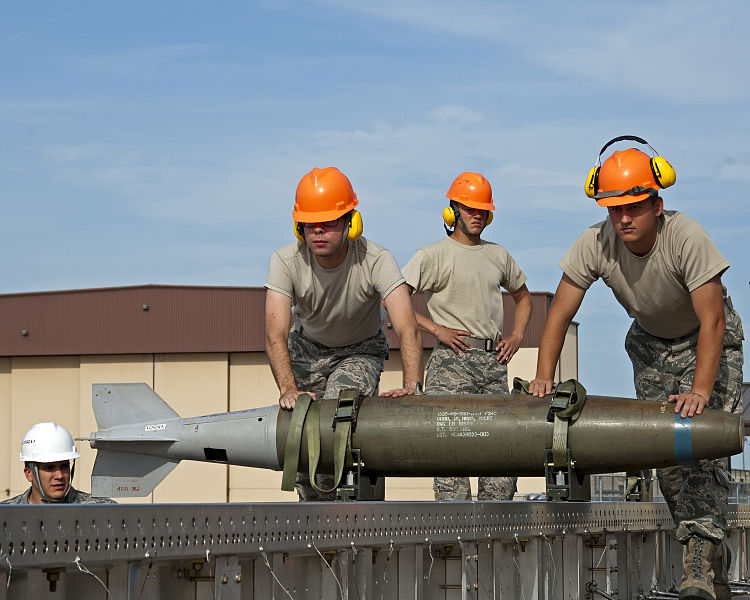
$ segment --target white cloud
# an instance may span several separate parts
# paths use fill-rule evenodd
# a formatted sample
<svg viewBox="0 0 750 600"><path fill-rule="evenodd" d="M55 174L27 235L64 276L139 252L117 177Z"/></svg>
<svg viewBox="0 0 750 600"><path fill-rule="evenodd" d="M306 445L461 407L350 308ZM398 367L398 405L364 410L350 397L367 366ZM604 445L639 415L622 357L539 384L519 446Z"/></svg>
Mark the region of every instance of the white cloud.
<svg viewBox="0 0 750 600"><path fill-rule="evenodd" d="M390 223L385 216L440 205L445 202L445 191L456 174L468 170L481 172L491 181L499 208L523 216L534 210L579 216L584 220L596 219L582 191L589 152L583 141L576 140L576 128L540 125L520 131L491 119L472 118L476 111L446 105L427 112L428 116L408 123L382 122L368 129L338 130L310 130L287 135L274 147L253 147L242 156L232 156L227 150L212 158L211 164L195 164L195 158L174 150L165 157L160 146L152 148L137 140L120 139L121 144L58 144L45 147L43 156L59 165L60 178L80 188L98 189L114 197L137 214L168 221L222 225L249 221L262 212L272 221L285 222L298 179L313 166L337 166L349 175L367 213L371 207L382 226ZM456 114L456 118L435 121L434 114ZM561 155L555 145L565 138L567 152Z"/></svg>
<svg viewBox="0 0 750 600"><path fill-rule="evenodd" d="M431 116L438 121L448 123L453 123L461 125L474 125L480 123L484 120L484 116L479 111L467 106L451 105L447 105L432 111Z"/></svg>
<svg viewBox="0 0 750 600"><path fill-rule="evenodd" d="M390 0L374 3L351 3L344 0L331 0L330 4L427 31L468 40L480 39L503 48L512 48L517 57L524 57L563 77L574 77L590 88L591 93L601 95L611 91L621 94L637 93L686 105L714 102L741 102L750 98L750 67L746 26L750 16L750 5L739 2L710 3L676 0L656 5L643 1L626 4L541 2L532 9L523 3L474 1L456 2L425 0L407 3Z"/></svg>
<svg viewBox="0 0 750 600"><path fill-rule="evenodd" d="M99 158L106 152L105 146L98 144L51 144L41 148L41 153L43 157L57 164L64 165L81 161L86 161Z"/></svg>
<svg viewBox="0 0 750 600"><path fill-rule="evenodd" d="M482 0L473 0L459 3L449 0L427 0L404 2L397 0L382 0L378 2L364 2L356 3L345 0L329 0L322 3L336 6L345 10L362 13L389 21L396 22L443 34L448 34L458 37L476 37L493 40L501 40L528 23L521 4L490 2Z"/></svg>
<svg viewBox="0 0 750 600"><path fill-rule="evenodd" d="M170 44L143 46L134 46L128 49L111 52L100 52L76 59L81 66L102 70L119 72L137 69L149 72L158 69L167 64L182 63L193 63L199 59L208 57L218 48L218 44L202 43L175 43Z"/></svg>
<svg viewBox="0 0 750 600"><path fill-rule="evenodd" d="M741 14L724 14L712 5L705 5L699 10L681 3L665 10L675 17L669 27L645 35L641 15L634 15L618 21L616 27L597 28L588 35L571 40L552 35L553 45L543 44L534 52L539 60L561 74L576 77L589 82L593 94L612 92L623 94L638 93L686 105L745 101L750 95L748 80L750 69L746 60L748 45L742 32L750 14L743 5L737 5Z"/></svg>

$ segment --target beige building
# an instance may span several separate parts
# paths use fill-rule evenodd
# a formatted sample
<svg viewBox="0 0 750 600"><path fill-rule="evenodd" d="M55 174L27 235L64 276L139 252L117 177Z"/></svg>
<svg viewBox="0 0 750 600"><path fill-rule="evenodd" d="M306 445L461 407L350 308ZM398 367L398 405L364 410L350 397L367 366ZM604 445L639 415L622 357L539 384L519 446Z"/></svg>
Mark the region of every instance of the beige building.
<svg viewBox="0 0 750 600"><path fill-rule="evenodd" d="M272 405L279 397L264 351L264 289L250 287L144 286L0 295L0 434L0 500L20 493L28 487L18 460L22 436L35 422L54 421L66 426L75 437L85 437L97 429L91 406L91 387L93 383L146 382L182 416L192 416ZM296 501L296 494L280 491L281 473L250 468L183 461L143 502ZM509 366L509 378L533 379L540 334L553 295L545 292L532 292L534 314L521 348ZM432 500L430 478L387 478L387 500ZM380 383L383 390L401 386L399 342L386 323L386 331L392 351ZM577 377L577 324L571 325L558 368L558 379ZM74 485L88 492L95 454L86 441L81 441ZM545 490L542 478L523 478L519 483L519 493ZM505 295L505 330L512 325L515 304ZM424 297L414 296L415 309L426 312ZM435 341L429 336L424 336L425 359Z"/></svg>

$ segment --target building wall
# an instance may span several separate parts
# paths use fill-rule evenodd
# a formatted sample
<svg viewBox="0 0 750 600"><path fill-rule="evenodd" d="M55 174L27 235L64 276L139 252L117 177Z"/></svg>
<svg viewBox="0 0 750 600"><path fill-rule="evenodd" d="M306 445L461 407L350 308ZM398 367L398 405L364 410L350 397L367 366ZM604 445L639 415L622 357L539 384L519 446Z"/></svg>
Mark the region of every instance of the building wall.
<svg viewBox="0 0 750 600"><path fill-rule="evenodd" d="M86 437L97 428L91 405L91 386L95 383L145 382L183 417L246 409L271 405L278 401L278 393L264 352L227 353L131 354L0 358L0 409L8 418L0 421L0 472L0 499L18 494L28 488L18 456L23 435L35 422L52 420L63 425L76 437ZM280 491L281 473L259 469L183 461L147 498L131 500L138 502L225 502L296 501L296 493ZM431 478L389 478L386 484L388 500L431 500L433 495ZM90 477L96 454L86 441L77 441L81 456L76 465L75 485L86 492L90 489ZM536 348L520 348L509 367L509 383L516 377L532 379L535 371ZM572 329L561 359L560 376L564 379L577 376L576 348L576 334ZM396 350L391 353L381 380L381 391L401 386L400 353ZM523 478L519 483L519 493L544 491L543 478ZM425 362L430 353L425 350Z"/></svg>
<svg viewBox="0 0 750 600"><path fill-rule="evenodd" d="M8 497L10 493L10 475L12 471L18 468L18 464L12 461L17 457L10 440L11 432L11 419L12 415L11 408L11 359L6 357L0 357L0 414L5 415L5 419L0 419L0 440L6 440L0 444L0 499Z"/></svg>

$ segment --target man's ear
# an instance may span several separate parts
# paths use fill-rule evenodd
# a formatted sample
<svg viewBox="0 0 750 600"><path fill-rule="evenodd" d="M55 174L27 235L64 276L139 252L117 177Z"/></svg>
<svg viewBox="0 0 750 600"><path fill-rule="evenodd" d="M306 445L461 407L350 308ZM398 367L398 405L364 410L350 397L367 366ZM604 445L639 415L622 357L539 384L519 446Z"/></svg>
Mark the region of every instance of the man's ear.
<svg viewBox="0 0 750 600"><path fill-rule="evenodd" d="M31 470L29 467L24 467L24 474L28 482L32 483L33 481Z"/></svg>
<svg viewBox="0 0 750 600"><path fill-rule="evenodd" d="M655 212L655 216L660 216L663 212L663 199L659 196L658 196L653 200Z"/></svg>

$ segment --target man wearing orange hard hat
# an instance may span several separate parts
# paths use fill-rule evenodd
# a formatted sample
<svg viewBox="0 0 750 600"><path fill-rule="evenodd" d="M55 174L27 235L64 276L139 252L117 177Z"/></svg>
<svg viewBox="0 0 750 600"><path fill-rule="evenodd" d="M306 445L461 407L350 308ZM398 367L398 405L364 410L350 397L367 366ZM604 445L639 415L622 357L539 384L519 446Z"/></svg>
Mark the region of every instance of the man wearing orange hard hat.
<svg viewBox="0 0 750 600"><path fill-rule="evenodd" d="M430 316L416 314L420 330L433 334L438 341L427 363L425 389L428 394L509 394L507 364L519 349L532 312L531 298L525 283L526 277L508 251L498 244L481 239L483 231L492 221L494 208L491 185L482 174L465 171L453 181L446 195L451 204L442 212L448 237L418 250L402 270L407 283L414 291L425 293ZM517 477L479 477L477 496L479 500L512 500L516 490ZM471 500L470 477L435 477L434 482L435 498L439 500ZM510 332L503 332L503 306L502 287L508 290L517 305L513 328Z"/></svg>
<svg viewBox="0 0 750 600"><path fill-rule="evenodd" d="M640 137L622 135L605 144L585 183L586 194L607 209L609 218L586 229L558 264L563 272L543 330L538 357L536 378L529 384L530 392L539 397L552 392L554 371L568 327L591 284L601 277L633 320L624 344L634 369L634 384L638 398L674 403L676 426L689 429L692 417L701 413L705 407L733 412L740 408L743 358L741 322L720 279L729 264L699 224L678 211L664 210L660 190L676 183L675 169ZM660 488L676 524L678 540L687 546L679 597L729 600L728 565L730 559L725 534L727 523L729 477L726 459L692 461L688 434L683 448L675 449L685 456L686 465L656 470ZM649 147L654 157L634 148L615 152L599 166L602 154L612 144L630 139Z"/></svg>
<svg viewBox="0 0 750 600"><path fill-rule="evenodd" d="M283 409L292 409L304 393L314 399L337 398L341 390L354 388L366 396L377 395L380 376L388 353L382 308L384 304L394 331L399 335L403 375L403 387L385 392L384 396L398 397L414 393L422 381L422 344L406 285L397 263L391 252L362 236L363 226L356 195L348 178L335 167L311 170L301 180L297 188L293 213L293 232L298 241L278 249L271 257L266 287L266 350L280 394L279 401ZM298 473L295 486L302 500L335 500L336 479L329 475L320 475L311 481L307 474Z"/></svg>

